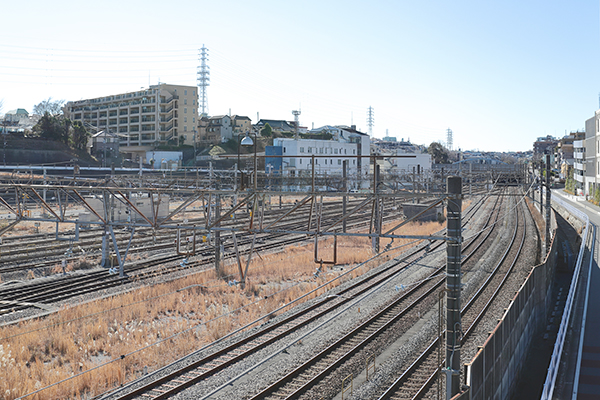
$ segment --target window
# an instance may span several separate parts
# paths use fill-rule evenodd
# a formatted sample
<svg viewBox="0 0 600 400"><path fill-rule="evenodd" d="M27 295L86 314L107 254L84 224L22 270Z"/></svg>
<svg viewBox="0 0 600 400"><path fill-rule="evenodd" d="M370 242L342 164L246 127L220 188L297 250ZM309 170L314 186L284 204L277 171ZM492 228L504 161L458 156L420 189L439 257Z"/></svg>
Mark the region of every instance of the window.
<svg viewBox="0 0 600 400"><path fill-rule="evenodd" d="M338 159L338 165L341 165L341 161L342 160Z"/></svg>
<svg viewBox="0 0 600 400"><path fill-rule="evenodd" d="M195 99L193 99L193 103L191 104L195 105L196 103Z"/></svg>
<svg viewBox="0 0 600 400"><path fill-rule="evenodd" d="M300 166L302 163L302 159L300 159L299 162Z"/></svg>
<svg viewBox="0 0 600 400"><path fill-rule="evenodd" d="M300 147L300 153L304 153L304 147Z"/></svg>
<svg viewBox="0 0 600 400"><path fill-rule="evenodd" d="M353 153L355 156L356 152L356 149L353 149Z"/></svg>
<svg viewBox="0 0 600 400"><path fill-rule="evenodd" d="M322 154L323 152L323 148L319 148L319 153Z"/></svg>
<svg viewBox="0 0 600 400"><path fill-rule="evenodd" d="M336 149L338 148L334 149L334 154L338 154L338 149Z"/></svg>
<svg viewBox="0 0 600 400"><path fill-rule="evenodd" d="M184 123L187 123L187 117L184 117Z"/></svg>
<svg viewBox="0 0 600 400"><path fill-rule="evenodd" d="M353 160L353 165L357 164L356 163L356 160Z"/></svg>
<svg viewBox="0 0 600 400"><path fill-rule="evenodd" d="M308 147L308 153L312 153L312 148L310 147Z"/></svg>
<svg viewBox="0 0 600 400"><path fill-rule="evenodd" d="M344 149L344 154L347 154L347 149Z"/></svg>
<svg viewBox="0 0 600 400"><path fill-rule="evenodd" d="M184 105L187 105L187 99L184 99Z"/></svg>
<svg viewBox="0 0 600 400"><path fill-rule="evenodd" d="M187 96L187 90L188 89L184 90L184 95Z"/></svg>
<svg viewBox="0 0 600 400"><path fill-rule="evenodd" d="M187 125L184 125L184 132L187 132Z"/></svg>
<svg viewBox="0 0 600 400"><path fill-rule="evenodd" d="M286 153L286 149L287 148L283 147L283 153Z"/></svg>
<svg viewBox="0 0 600 400"><path fill-rule="evenodd" d="M195 117L193 117L193 123L197 122L195 121Z"/></svg>
<svg viewBox="0 0 600 400"><path fill-rule="evenodd" d="M184 108L184 113L187 113L187 108Z"/></svg>
<svg viewBox="0 0 600 400"><path fill-rule="evenodd" d="M325 159L325 165L327 165L327 159Z"/></svg>

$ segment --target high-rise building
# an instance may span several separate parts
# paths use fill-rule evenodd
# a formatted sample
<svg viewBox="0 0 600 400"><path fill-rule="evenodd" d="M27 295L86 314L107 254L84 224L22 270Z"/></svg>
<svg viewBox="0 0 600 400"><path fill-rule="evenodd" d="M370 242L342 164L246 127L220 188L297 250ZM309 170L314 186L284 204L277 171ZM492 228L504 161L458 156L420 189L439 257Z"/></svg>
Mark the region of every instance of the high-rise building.
<svg viewBox="0 0 600 400"><path fill-rule="evenodd" d="M112 95L97 98L74 101L69 101L64 108L65 116L74 121L81 121L88 127L98 131L105 130L119 135L122 154L126 152L126 158L134 160L145 157L146 151L152 150L160 144L183 144L194 145L198 123L198 88L194 86L186 86L165 84L161 83L139 91Z"/></svg>

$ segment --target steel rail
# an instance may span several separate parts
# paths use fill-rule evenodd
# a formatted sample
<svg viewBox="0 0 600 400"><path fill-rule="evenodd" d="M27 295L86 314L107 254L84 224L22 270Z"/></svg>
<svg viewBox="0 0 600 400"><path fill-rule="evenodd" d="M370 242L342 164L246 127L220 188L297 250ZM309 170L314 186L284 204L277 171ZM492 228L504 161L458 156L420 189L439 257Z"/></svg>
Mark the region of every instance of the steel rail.
<svg viewBox="0 0 600 400"><path fill-rule="evenodd" d="M522 234L516 254L497 287L480 310L469 324L461 339L462 346L472 334L476 326L481 320L497 296L500 292L515 266L522 251L524 245L527 232L527 225L524 213L522 215L523 223L518 225L518 213L517 213L514 233L508 246L500 260L494 269L479 289L462 308L461 313L465 316L465 320L468 320L468 314L474 304L478 304L481 296L506 260L515 243L519 227L520 225L522 230ZM437 350L440 341L440 337L436 337L430 344L424 352L420 354L407 370L400 375L386 390L383 394L378 397L378 400L386 400L394 398L397 393L401 391L404 386L415 373L421 365L428 362L424 360L436 358L437 356L433 354L433 350ZM444 357L440 366L437 366L437 359L433 368L430 361L428 372L420 371L421 376L424 372L427 377L426 381L421 381L414 394L409 398L416 399L423 397L426 392L436 379L439 379L439 370L445 361ZM445 330L441 332L442 338L445 333Z"/></svg>

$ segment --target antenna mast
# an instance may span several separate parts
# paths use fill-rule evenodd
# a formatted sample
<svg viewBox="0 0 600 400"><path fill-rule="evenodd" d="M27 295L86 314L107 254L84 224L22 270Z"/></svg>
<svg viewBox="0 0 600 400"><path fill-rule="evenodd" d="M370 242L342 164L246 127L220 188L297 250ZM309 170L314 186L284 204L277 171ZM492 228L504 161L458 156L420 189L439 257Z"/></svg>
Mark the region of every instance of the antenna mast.
<svg viewBox="0 0 600 400"><path fill-rule="evenodd" d="M299 136L299 115L301 114L301 110L295 110L291 112L294 116L295 126L295 140L298 140Z"/></svg>
<svg viewBox="0 0 600 400"><path fill-rule="evenodd" d="M371 137L373 136L374 116L374 109L370 106L369 106L367 114L367 123L369 136Z"/></svg>
<svg viewBox="0 0 600 400"><path fill-rule="evenodd" d="M200 50L200 58L201 64L197 72L197 79L199 90L199 109L201 117L208 115L208 111L207 96L206 90L209 85L210 78L209 77L210 73L209 68L207 64L208 58L208 50L204 45Z"/></svg>

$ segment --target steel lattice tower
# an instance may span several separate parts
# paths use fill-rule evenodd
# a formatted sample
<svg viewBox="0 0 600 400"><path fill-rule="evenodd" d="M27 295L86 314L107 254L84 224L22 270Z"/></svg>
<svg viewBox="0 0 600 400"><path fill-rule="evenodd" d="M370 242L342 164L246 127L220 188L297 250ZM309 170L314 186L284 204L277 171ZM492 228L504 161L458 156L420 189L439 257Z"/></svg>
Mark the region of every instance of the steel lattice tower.
<svg viewBox="0 0 600 400"><path fill-rule="evenodd" d="M200 58L201 64L198 68L197 75L197 79L199 90L199 110L201 116L208 116L208 110L207 95L206 91L209 84L210 79L209 77L210 73L209 68L207 64L208 58L208 50L204 45L200 50Z"/></svg>
<svg viewBox="0 0 600 400"><path fill-rule="evenodd" d="M372 131L374 124L374 110L371 106L368 108L367 117L367 123L369 136L373 137L373 131Z"/></svg>
<svg viewBox="0 0 600 400"><path fill-rule="evenodd" d="M447 146L448 150L452 150L453 148L453 134L451 129L449 127L447 130Z"/></svg>

